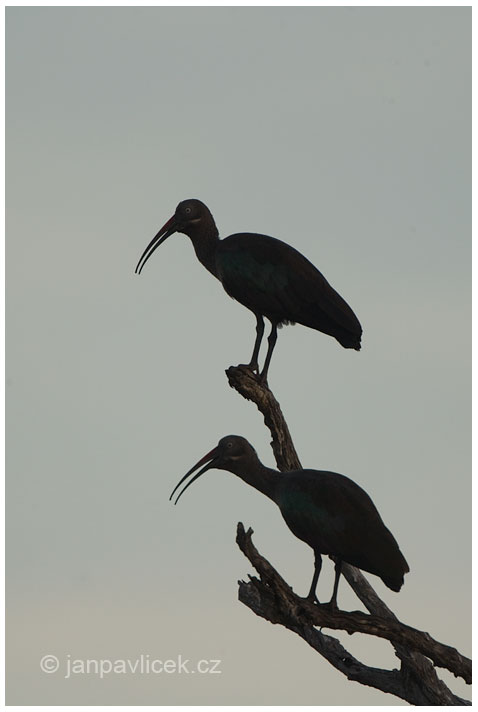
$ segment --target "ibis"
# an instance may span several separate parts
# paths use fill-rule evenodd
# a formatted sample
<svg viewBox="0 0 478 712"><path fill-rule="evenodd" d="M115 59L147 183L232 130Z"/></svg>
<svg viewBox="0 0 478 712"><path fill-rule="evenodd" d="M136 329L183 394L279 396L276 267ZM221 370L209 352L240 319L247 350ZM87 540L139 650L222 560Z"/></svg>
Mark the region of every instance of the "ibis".
<svg viewBox="0 0 478 712"><path fill-rule="evenodd" d="M284 325L297 323L317 330L335 338L344 348L360 351L362 328L359 321L348 304L332 287L318 269L295 248L278 239L265 235L247 232L234 234L221 240L214 219L208 207L198 199L188 199L179 203L174 214L164 225L145 249L134 272L140 274L146 263L157 248L173 233L184 233L190 238L198 258L207 270L221 282L227 294L253 312L256 318L256 336L252 356L248 366L252 372L257 373L261 382L266 382L269 367L277 336L277 329ZM262 370L259 375L259 352L264 332L264 316L271 324L267 352Z"/></svg>
<svg viewBox="0 0 478 712"><path fill-rule="evenodd" d="M217 446L196 463L177 484L171 495L170 500L187 478L200 468L183 488L175 500L175 504L189 486L205 472L213 468L231 472L268 497L277 504L286 523L293 534L312 548L315 556L314 574L307 599L317 601L316 588L322 564L322 554L335 557L335 578L332 596L328 604L334 610L337 606L337 591L343 561L381 578L385 585L392 590L398 592L402 586L409 567L393 535L385 525L369 495L357 484L346 476L333 472L308 469L280 472L262 465L251 443L241 436L229 435L221 439Z"/></svg>

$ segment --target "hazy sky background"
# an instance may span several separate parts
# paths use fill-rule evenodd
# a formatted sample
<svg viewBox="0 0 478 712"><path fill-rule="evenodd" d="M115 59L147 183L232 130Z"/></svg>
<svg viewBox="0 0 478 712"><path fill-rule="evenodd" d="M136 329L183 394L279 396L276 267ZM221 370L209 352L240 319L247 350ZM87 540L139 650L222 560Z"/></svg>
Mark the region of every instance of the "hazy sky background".
<svg viewBox="0 0 478 712"><path fill-rule="evenodd" d="M231 299L198 261L187 237L174 235L155 254L139 278L133 270L144 248L182 199L197 196L211 208L222 236L245 230L270 234L291 243L313 261L355 310L365 329L361 353L342 349L335 340L301 326L281 330L268 380L281 404L303 465L345 473L368 490L412 568L399 595L370 575L370 581L401 620L470 655L471 478L470 471L470 8L413 8L125 8L7 7L7 366L8 704L255 704L364 705L399 704L398 699L345 680L298 637L259 618L237 601L237 581L252 571L234 542L237 521L255 529L255 544L299 593L307 594L313 570L312 550L291 535L274 504L230 474L212 471L191 488L176 508L167 499L178 479L226 433L246 435L266 464L274 464L268 434L256 409L228 387L223 369L249 359L255 334L253 315ZM80 675L64 679L66 658L135 658L141 654L156 658L222 659L222 675ZM343 635L344 645L371 665L398 666L389 646L379 640ZM44 654L58 655L62 666L57 674L42 674L38 663ZM332 563L325 561L318 597L329 598L332 586ZM360 604L342 579L338 605L354 610ZM454 692L469 698L471 689L443 672Z"/></svg>

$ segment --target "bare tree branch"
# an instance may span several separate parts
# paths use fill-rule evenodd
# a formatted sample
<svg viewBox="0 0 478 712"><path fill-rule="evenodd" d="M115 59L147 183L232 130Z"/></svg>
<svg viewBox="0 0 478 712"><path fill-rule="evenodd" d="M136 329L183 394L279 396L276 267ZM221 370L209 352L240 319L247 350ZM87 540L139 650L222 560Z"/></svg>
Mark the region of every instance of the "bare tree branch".
<svg viewBox="0 0 478 712"><path fill-rule="evenodd" d="M317 626L343 630L351 634L357 632L374 635L386 639L395 644L400 644L427 655L436 665L447 669L457 677L462 677L467 683L471 683L471 660L459 654L455 649L437 642L427 633L417 630L394 619L372 616L359 612L332 611L327 605L318 605L296 595L289 586L267 560L259 554L252 542L252 530L245 531L241 522L237 529L237 544L261 576L261 581L255 580L253 587L256 593L265 593L266 601L270 600L271 588L278 599L280 610L284 611L296 621L306 622L310 626ZM246 594L244 587L251 587L251 584L245 584L241 587Z"/></svg>
<svg viewBox="0 0 478 712"><path fill-rule="evenodd" d="M266 384L259 384L255 375L246 367L230 367L226 372L230 386L236 390L246 399L254 402L259 410L263 414L265 423L271 432L272 438L271 446L276 460L278 469L282 471L301 469L302 467L293 443L290 433L279 404Z"/></svg>
<svg viewBox="0 0 478 712"><path fill-rule="evenodd" d="M437 642L426 633L402 624L379 597L360 571L349 564L343 564L343 575L372 616L359 612L349 613L341 611L333 613L325 607L313 604L295 595L291 588L257 551L251 541L252 529L245 533L242 524L238 524L237 542L260 575L260 580L251 576L249 582L239 582L239 599L258 615L274 623L278 623L295 632L349 679L395 695L415 705L468 705L472 703L454 695L438 676L432 662L471 683L471 661L453 648ZM231 367L226 372L230 385L245 398L254 402L262 414L272 436L271 444L279 471L302 468L278 402L266 383L262 385L247 367ZM401 670L383 670L366 666L349 653L338 640L317 630L315 626L372 634L390 640L401 663Z"/></svg>

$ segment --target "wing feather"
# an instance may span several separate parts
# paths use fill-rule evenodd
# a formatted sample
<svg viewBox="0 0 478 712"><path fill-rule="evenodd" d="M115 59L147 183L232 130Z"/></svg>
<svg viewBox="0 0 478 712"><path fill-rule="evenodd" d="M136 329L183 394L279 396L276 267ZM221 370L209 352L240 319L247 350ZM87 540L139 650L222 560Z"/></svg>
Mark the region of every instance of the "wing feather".
<svg viewBox="0 0 478 712"><path fill-rule="evenodd" d="M253 233L241 233L227 238L221 242L218 252L218 273L227 292L233 297L253 310L258 308L266 316L281 321L297 322L336 335L333 330L338 327L354 335L360 340L361 326L353 311L345 301L331 286L319 270L296 249L275 238Z"/></svg>

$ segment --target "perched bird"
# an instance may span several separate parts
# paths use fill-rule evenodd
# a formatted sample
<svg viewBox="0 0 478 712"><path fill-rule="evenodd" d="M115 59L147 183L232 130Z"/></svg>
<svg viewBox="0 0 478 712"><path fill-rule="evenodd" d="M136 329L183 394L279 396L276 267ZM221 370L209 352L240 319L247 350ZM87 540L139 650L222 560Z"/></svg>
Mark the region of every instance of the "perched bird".
<svg viewBox="0 0 478 712"><path fill-rule="evenodd" d="M196 199L187 199L178 204L174 215L161 229L146 248L138 263L135 272L140 274L144 266L158 246L172 234L178 232L188 235L192 242L198 259L221 283L228 294L253 312L256 317L256 338L249 367L252 371L259 372L258 359L260 346L264 332L264 316L271 322L268 350L260 377L260 381L266 381L271 357L277 338L277 328L286 324L300 323L334 337L343 347L360 350L362 330L360 323L352 310L344 300L330 285L321 273L304 256L291 246L275 238L255 233L239 233L220 240L212 214L204 203Z"/></svg>
<svg viewBox="0 0 478 712"><path fill-rule="evenodd" d="M322 563L321 554L336 556L334 589L329 605L335 609L337 605L337 592L342 562L346 562L365 571L379 576L388 588L398 592L403 584L404 576L410 569L395 539L383 522L375 506L367 493L349 478L337 473L307 469L285 472L280 472L264 466L260 461L254 449L244 437L230 435L221 439L216 447L207 454L187 472L172 492L170 500L179 487L197 468L202 467L183 488L176 499L175 504L187 488L208 469L220 469L230 471L247 483L264 494L277 504L287 525L295 536L305 542L313 549L315 557L315 568L308 599L317 600L316 587Z"/></svg>

